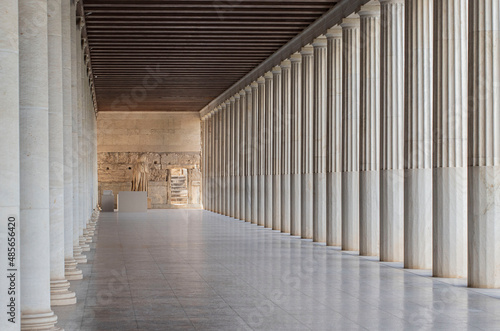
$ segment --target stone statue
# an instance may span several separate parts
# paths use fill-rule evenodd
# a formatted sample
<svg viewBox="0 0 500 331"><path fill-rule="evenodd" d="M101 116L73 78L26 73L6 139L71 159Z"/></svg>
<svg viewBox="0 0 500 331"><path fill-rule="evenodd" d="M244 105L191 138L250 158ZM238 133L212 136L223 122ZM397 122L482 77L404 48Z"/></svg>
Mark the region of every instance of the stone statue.
<svg viewBox="0 0 500 331"><path fill-rule="evenodd" d="M132 191L148 191L149 171L149 162L147 155L143 153L139 158L133 169Z"/></svg>

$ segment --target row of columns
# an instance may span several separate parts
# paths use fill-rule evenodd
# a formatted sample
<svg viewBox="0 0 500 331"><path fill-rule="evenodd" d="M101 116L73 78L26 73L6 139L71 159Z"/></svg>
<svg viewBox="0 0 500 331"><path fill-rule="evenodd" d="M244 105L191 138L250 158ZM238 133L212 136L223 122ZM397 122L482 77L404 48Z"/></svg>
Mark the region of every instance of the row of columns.
<svg viewBox="0 0 500 331"><path fill-rule="evenodd" d="M402 262L407 269L431 269L436 277L467 277L471 287L500 287L500 259L496 253L500 248L499 204L500 192L499 169L500 139L499 104L495 96L500 88L500 50L495 46L500 40L500 4L491 0L468 1L462 0L382 0L370 1L284 61L202 117L203 144L204 204L208 210L300 237L369 256L378 256L381 261Z"/></svg>
<svg viewBox="0 0 500 331"><path fill-rule="evenodd" d="M2 184L0 188L0 212L3 225L9 217L17 219L15 261L8 268L16 273L16 290L14 295L19 309L14 322L1 318L0 329L41 330L56 330L57 317L50 307L77 303L75 293L69 290L69 281L82 279L82 271L78 269L78 263L87 263L82 251L88 251L98 217L97 202L97 169L96 120L90 80L89 59L84 50L89 46L82 38L82 19L76 16L76 1L7 0L2 3L0 18L0 77L0 91L3 107L0 113L0 122L4 124L4 133L0 141ZM12 237L2 225L0 232L3 238ZM2 252L7 252L8 244L2 240ZM2 280L2 293L7 293L6 283Z"/></svg>

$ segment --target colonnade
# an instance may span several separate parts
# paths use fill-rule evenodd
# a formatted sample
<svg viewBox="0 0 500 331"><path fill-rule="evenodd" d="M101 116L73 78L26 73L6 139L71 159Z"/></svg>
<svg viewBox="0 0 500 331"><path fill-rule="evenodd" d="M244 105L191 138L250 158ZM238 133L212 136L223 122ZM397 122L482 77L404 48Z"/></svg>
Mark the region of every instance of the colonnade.
<svg viewBox="0 0 500 331"><path fill-rule="evenodd" d="M50 306L74 304L77 299L74 292L69 290L69 281L82 279L82 273L77 264L88 262L83 252L89 250L97 219L97 157L95 108L87 42L83 37L84 19L76 14L82 12L75 1L47 0L7 0L2 2L0 17L0 93L3 103L0 119L4 129L0 143L2 182L0 189L0 211L3 226L9 217L16 219L17 227L9 236L16 239L15 261L10 267L16 274L16 291L17 313L14 325L2 318L1 330L20 324L22 330L56 330L57 317ZM2 237L7 239L6 227L2 226ZM7 244L2 240L2 252L7 252Z"/></svg>
<svg viewBox="0 0 500 331"><path fill-rule="evenodd" d="M500 48L500 4L495 0L381 0L370 1L279 63L268 63L268 72L223 102L202 114L202 167L204 178L204 205L207 210L300 237L369 256L378 256L381 261L402 262L407 269L432 269L436 277L468 277L469 287L500 288L500 222L500 104L496 95L500 95Z"/></svg>

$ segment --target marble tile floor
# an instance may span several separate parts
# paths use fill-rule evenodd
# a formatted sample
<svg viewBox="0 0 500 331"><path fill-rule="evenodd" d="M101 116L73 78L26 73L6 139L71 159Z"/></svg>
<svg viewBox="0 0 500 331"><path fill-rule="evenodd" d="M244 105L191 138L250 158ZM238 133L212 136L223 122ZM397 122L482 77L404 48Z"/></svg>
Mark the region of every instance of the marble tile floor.
<svg viewBox="0 0 500 331"><path fill-rule="evenodd" d="M77 291L78 301L77 305L53 308L59 318L58 325L67 331L84 330L396 330L500 330L500 290L478 290L466 288L464 280L445 280L428 277L426 271L405 271L397 264L386 264L329 247L205 211L193 210L152 210L145 214L101 213L94 251L88 254L89 264L80 266L84 273L83 281L72 281L72 290Z"/></svg>

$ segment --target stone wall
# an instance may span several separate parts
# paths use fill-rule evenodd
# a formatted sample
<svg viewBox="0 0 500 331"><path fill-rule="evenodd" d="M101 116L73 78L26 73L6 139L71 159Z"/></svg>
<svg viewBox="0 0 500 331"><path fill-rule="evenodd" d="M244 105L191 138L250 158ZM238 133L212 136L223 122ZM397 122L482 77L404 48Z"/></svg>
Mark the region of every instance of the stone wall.
<svg viewBox="0 0 500 331"><path fill-rule="evenodd" d="M201 186L200 157L200 122L198 114L184 113L121 113L101 112L98 116L98 159L99 203L103 190L112 190L115 197L115 209L118 191L130 191L134 165L142 154L148 154L149 164L149 181L148 196L151 200L151 208L161 209L172 208L202 208ZM179 168L187 169L188 201L187 205L172 205L170 199L170 170Z"/></svg>

